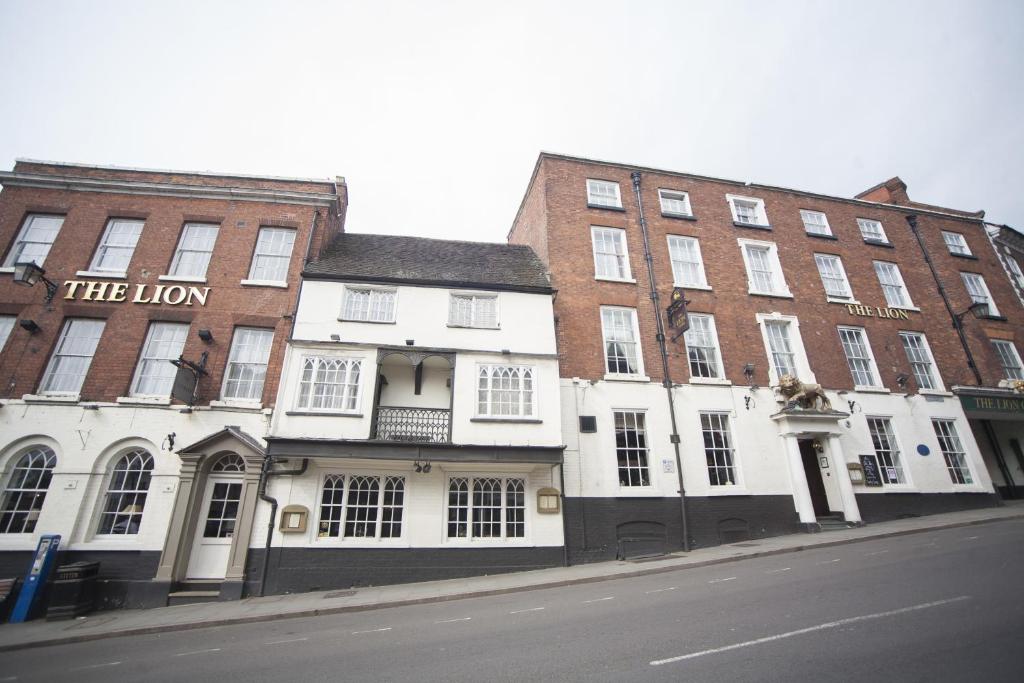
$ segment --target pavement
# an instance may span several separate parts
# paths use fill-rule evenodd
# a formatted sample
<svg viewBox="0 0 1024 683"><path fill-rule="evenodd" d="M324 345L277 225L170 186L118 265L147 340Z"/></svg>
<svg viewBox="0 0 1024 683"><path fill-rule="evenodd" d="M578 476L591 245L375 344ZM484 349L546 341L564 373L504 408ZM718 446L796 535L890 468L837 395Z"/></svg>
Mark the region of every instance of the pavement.
<svg viewBox="0 0 1024 683"><path fill-rule="evenodd" d="M757 558L951 528L1024 518L1024 500L997 507L918 517L817 534L795 534L695 550L642 561L615 561L522 572L408 584L361 588L350 591L328 591L137 610L107 611L69 621L37 620L23 624L0 624L0 652L102 639L373 610L505 594L657 574Z"/></svg>

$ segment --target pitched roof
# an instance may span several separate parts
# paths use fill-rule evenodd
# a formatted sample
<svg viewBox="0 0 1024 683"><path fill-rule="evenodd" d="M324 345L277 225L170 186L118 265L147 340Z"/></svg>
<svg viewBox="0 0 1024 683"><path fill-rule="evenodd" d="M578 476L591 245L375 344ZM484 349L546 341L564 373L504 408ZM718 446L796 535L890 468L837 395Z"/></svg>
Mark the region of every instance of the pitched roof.
<svg viewBox="0 0 1024 683"><path fill-rule="evenodd" d="M547 292L552 291L544 265L529 246L444 240L402 236L343 233L337 236L316 261L306 266L303 276L310 278L398 283Z"/></svg>

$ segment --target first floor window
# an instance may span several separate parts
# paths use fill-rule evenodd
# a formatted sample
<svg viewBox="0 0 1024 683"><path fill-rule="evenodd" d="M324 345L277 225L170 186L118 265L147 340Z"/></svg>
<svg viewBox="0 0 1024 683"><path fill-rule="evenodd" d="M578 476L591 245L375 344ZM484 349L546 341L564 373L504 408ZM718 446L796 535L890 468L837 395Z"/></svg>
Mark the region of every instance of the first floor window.
<svg viewBox="0 0 1024 683"><path fill-rule="evenodd" d="M466 327L496 329L498 325L498 299L496 295L454 294L450 295L449 316L449 324L458 327Z"/></svg>
<svg viewBox="0 0 1024 683"><path fill-rule="evenodd" d="M144 223L138 220L110 219L107 225L91 264L89 270L100 272L124 273L127 269L142 231Z"/></svg>
<svg viewBox="0 0 1024 683"><path fill-rule="evenodd" d="M734 461L734 450L731 443L728 415L723 413L702 413L701 418L702 434L710 484L714 486L733 485L737 483Z"/></svg>
<svg viewBox="0 0 1024 683"><path fill-rule="evenodd" d="M136 371L132 396L166 396L170 395L177 369L170 361L178 359L181 355L190 325L186 323L155 322L150 325Z"/></svg>
<svg viewBox="0 0 1024 683"><path fill-rule="evenodd" d="M521 478L486 477L480 478L459 477L450 479L448 489L447 538L488 538L492 539L525 538L525 480Z"/></svg>
<svg viewBox="0 0 1024 683"><path fill-rule="evenodd" d="M639 347L637 339L635 310L624 308L602 308L601 313L606 362L606 371L610 374L638 374L642 373L639 356Z"/></svg>
<svg viewBox="0 0 1024 683"><path fill-rule="evenodd" d="M35 529L52 476L52 472L56 464L56 455L51 449L44 446L37 446L30 449L18 458L4 491L2 505L0 505L0 534L15 533L32 533Z"/></svg>
<svg viewBox="0 0 1024 683"><path fill-rule="evenodd" d="M914 376L919 389L934 389L938 386L931 354L925 338L923 334L911 332L901 332L900 337Z"/></svg>
<svg viewBox="0 0 1024 683"><path fill-rule="evenodd" d="M877 220L857 218L857 223L864 240L883 243L889 243L881 223Z"/></svg>
<svg viewBox="0 0 1024 683"><path fill-rule="evenodd" d="M354 411L358 406L361 364L360 359L321 357L304 357L300 386L298 408L311 410Z"/></svg>
<svg viewBox="0 0 1024 683"><path fill-rule="evenodd" d="M274 331L267 329L245 328L236 328L229 355L224 388L224 397L239 400L258 401L262 398L263 389Z"/></svg>
<svg viewBox="0 0 1024 683"><path fill-rule="evenodd" d="M689 287L708 287L699 243L697 238L671 235L667 238L673 274L674 284L678 286Z"/></svg>
<svg viewBox="0 0 1024 683"><path fill-rule="evenodd" d="M593 179L587 179L587 198L588 204L595 206L603 207L622 208L619 184L616 182Z"/></svg>
<svg viewBox="0 0 1024 683"><path fill-rule="evenodd" d="M36 214L29 214L25 219L19 232L4 262L4 266L11 267L20 262L33 262L42 267L49 251L61 228L64 220L63 216Z"/></svg>
<svg viewBox="0 0 1024 683"><path fill-rule="evenodd" d="M906 483L900 457L900 451L889 418L876 418L872 417L867 420L874 449L881 472L881 478L885 484L902 484Z"/></svg>
<svg viewBox="0 0 1024 683"><path fill-rule="evenodd" d="M154 464L152 455L142 449L136 449L121 456L117 461L112 471L97 532L104 535L132 535L137 534L141 523Z"/></svg>
<svg viewBox="0 0 1024 683"><path fill-rule="evenodd" d="M888 306L898 308L905 308L913 305L898 266L893 263L874 261L874 267Z"/></svg>
<svg viewBox="0 0 1024 683"><path fill-rule="evenodd" d="M1024 379L1024 370L1022 367L1021 359L1013 343L1005 340L992 340L992 344L996 351L1006 379L1013 380L1020 380Z"/></svg>
<svg viewBox="0 0 1024 683"><path fill-rule="evenodd" d="M3 350L12 331L16 320L16 316L0 316L0 351Z"/></svg>
<svg viewBox="0 0 1024 683"><path fill-rule="evenodd" d="M797 376L794 351L790 333L790 323L786 321L765 321L765 329L771 356L772 366L775 372L777 381L784 375Z"/></svg>
<svg viewBox="0 0 1024 683"><path fill-rule="evenodd" d="M953 420L943 419L933 419L932 424L952 482L956 484L971 484L973 481L966 457L966 453L963 447Z"/></svg>
<svg viewBox="0 0 1024 683"><path fill-rule="evenodd" d="M705 378L722 378L722 369L719 361L718 342L713 315L690 313L688 317L690 325L684 335L684 339L688 355L691 376Z"/></svg>
<svg viewBox="0 0 1024 683"><path fill-rule="evenodd" d="M840 256L825 254L815 254L815 260L827 297L846 299L852 298L852 294Z"/></svg>
<svg viewBox="0 0 1024 683"><path fill-rule="evenodd" d="M821 212L808 210L800 210L800 214L806 231L809 234L831 236L832 234L825 214Z"/></svg>
<svg viewBox="0 0 1024 683"><path fill-rule="evenodd" d="M871 387L878 386L877 375L874 362L864 330L859 328L839 328L841 342L855 385Z"/></svg>
<svg viewBox="0 0 1024 683"><path fill-rule="evenodd" d="M250 280L265 282L277 282L282 283L287 281L288 268L294 243L296 231L292 229L264 227L260 228L249 276Z"/></svg>
<svg viewBox="0 0 1024 683"><path fill-rule="evenodd" d="M595 267L595 277L604 279L631 280L631 272L628 257L624 230L615 228L592 227L593 254Z"/></svg>
<svg viewBox="0 0 1024 683"><path fill-rule="evenodd" d="M973 303L984 305L987 308L980 312L982 315L995 316L999 315L998 310L983 277L979 274L962 272L961 276L967 290L971 298Z"/></svg>
<svg viewBox="0 0 1024 683"><path fill-rule="evenodd" d="M219 226L215 224L186 223L184 227L170 267L170 275L178 277L205 278L212 253L219 231Z"/></svg>
<svg viewBox="0 0 1024 683"><path fill-rule="evenodd" d="M534 371L532 367L514 366L480 365L478 373L478 415L492 417L530 417L534 415Z"/></svg>
<svg viewBox="0 0 1024 683"><path fill-rule="evenodd" d="M351 475L337 474L327 476L324 483L321 501L319 537L370 538L401 538L404 504L405 478L401 476Z"/></svg>
<svg viewBox="0 0 1024 683"><path fill-rule="evenodd" d="M342 320L385 323L395 321L396 290L389 289L346 287L344 307Z"/></svg>
<svg viewBox="0 0 1024 683"><path fill-rule="evenodd" d="M741 246L748 278L748 288L750 293L770 295L789 296L789 291L781 273L781 265L779 261L774 243L758 242L749 242L740 240Z"/></svg>
<svg viewBox="0 0 1024 683"><path fill-rule="evenodd" d="M614 411L617 464L620 486L650 486L650 479L648 460L648 444L646 434L645 413L636 411Z"/></svg>
<svg viewBox="0 0 1024 683"><path fill-rule="evenodd" d="M65 322L45 372L41 386L41 394L61 394L72 395L80 392L105 326L105 321L89 319L70 319Z"/></svg>

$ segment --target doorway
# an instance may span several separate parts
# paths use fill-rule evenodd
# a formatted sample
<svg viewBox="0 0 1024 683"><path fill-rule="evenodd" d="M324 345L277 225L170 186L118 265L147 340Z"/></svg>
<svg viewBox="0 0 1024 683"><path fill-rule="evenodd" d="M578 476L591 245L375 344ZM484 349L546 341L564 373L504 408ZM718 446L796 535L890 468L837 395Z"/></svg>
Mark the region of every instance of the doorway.
<svg viewBox="0 0 1024 683"><path fill-rule="evenodd" d="M224 579L227 572L243 488L244 461L238 455L230 454L221 458L213 467L207 480L196 528L193 535L193 545L186 574L187 579Z"/></svg>
<svg viewBox="0 0 1024 683"><path fill-rule="evenodd" d="M819 462L820 453L814 448L814 439L800 439L798 442L810 496L816 517L826 516L830 514L830 509Z"/></svg>

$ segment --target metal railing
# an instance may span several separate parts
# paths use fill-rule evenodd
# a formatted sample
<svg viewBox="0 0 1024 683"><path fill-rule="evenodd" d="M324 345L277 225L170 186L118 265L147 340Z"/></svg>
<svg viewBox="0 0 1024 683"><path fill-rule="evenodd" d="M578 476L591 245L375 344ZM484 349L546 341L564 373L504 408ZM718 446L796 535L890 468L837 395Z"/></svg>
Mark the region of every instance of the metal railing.
<svg viewBox="0 0 1024 683"><path fill-rule="evenodd" d="M450 410L442 409L407 407L390 407L380 406L377 410L376 430L374 438L382 440L412 442L449 443Z"/></svg>

